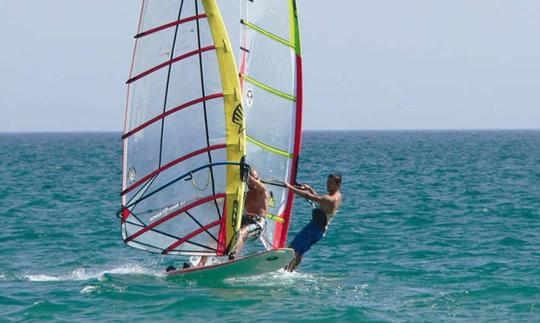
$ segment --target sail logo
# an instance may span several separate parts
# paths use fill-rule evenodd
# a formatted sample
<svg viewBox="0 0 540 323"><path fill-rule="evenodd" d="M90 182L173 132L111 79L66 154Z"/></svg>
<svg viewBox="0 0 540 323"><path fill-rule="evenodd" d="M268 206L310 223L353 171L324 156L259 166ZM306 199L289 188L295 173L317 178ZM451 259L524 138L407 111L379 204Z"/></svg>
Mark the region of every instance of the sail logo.
<svg viewBox="0 0 540 323"><path fill-rule="evenodd" d="M239 135L244 129L244 116L243 109L241 104L239 104L235 109L233 113L232 120L232 122L237 125L238 125L239 128L238 133Z"/></svg>
<svg viewBox="0 0 540 323"><path fill-rule="evenodd" d="M254 93L252 89L248 89L246 96L247 96L247 103L248 107L251 107L252 103L253 105L254 97Z"/></svg>
<svg viewBox="0 0 540 323"><path fill-rule="evenodd" d="M135 180L136 174L135 168L134 167L130 167L128 171L128 174L127 175L129 183L131 183Z"/></svg>
<svg viewBox="0 0 540 323"><path fill-rule="evenodd" d="M169 214L180 207L180 204L178 203L175 204L170 206L168 206L164 208L159 212L155 215L150 218L149 221L152 222L161 218L168 215Z"/></svg>

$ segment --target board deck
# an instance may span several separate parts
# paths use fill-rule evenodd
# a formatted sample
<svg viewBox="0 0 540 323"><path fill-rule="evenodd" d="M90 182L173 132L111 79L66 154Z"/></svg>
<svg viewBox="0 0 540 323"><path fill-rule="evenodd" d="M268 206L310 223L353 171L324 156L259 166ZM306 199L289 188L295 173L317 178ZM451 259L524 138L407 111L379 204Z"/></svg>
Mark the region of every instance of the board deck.
<svg viewBox="0 0 540 323"><path fill-rule="evenodd" d="M199 280L201 279L222 280L227 278L259 275L276 271L286 266L294 256L294 250L287 248L276 249L221 263L202 267L194 267L167 272L166 275L170 277L180 277L187 279Z"/></svg>

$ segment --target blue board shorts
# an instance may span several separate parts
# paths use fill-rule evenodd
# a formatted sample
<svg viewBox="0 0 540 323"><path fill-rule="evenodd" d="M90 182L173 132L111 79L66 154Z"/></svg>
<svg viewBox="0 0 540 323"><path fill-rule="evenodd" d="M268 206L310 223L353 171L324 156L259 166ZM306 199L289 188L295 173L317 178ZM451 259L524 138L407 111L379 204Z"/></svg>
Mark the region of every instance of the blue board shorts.
<svg viewBox="0 0 540 323"><path fill-rule="evenodd" d="M323 238L325 231L321 229L312 221L310 221L294 238L290 245L294 249L296 253L302 255L306 252L317 242Z"/></svg>

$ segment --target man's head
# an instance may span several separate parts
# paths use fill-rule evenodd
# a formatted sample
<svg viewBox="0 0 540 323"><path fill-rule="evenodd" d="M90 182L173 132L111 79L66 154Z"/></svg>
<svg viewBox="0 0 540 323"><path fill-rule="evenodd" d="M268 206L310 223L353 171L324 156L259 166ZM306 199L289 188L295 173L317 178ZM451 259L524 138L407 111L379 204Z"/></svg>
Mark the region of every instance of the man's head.
<svg viewBox="0 0 540 323"><path fill-rule="evenodd" d="M248 187L249 189L253 189L253 184L252 179L258 180L258 174L256 169L252 167L250 170L250 176L248 180Z"/></svg>
<svg viewBox="0 0 540 323"><path fill-rule="evenodd" d="M327 189L330 194L332 194L340 190L341 186L342 178L342 176L336 173L331 173L333 174L328 175L327 182Z"/></svg>

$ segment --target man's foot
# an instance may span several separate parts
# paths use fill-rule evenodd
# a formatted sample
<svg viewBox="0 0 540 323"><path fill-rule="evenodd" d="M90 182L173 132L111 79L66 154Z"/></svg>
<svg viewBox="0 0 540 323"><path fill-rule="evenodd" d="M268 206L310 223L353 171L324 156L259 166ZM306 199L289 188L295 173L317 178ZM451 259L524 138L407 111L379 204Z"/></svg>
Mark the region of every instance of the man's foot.
<svg viewBox="0 0 540 323"><path fill-rule="evenodd" d="M186 269L191 267L191 265L189 263L185 262L183 263L183 267L181 268Z"/></svg>
<svg viewBox="0 0 540 323"><path fill-rule="evenodd" d="M175 270L177 269L173 266L171 265L166 268L166 272L176 271Z"/></svg>
<svg viewBox="0 0 540 323"><path fill-rule="evenodd" d="M294 270L294 266L293 268L292 263L287 264L284 268L283 266L283 268L285 271L290 272L292 273Z"/></svg>
<svg viewBox="0 0 540 323"><path fill-rule="evenodd" d="M228 255L230 256L228 258L230 261L235 260L236 256L236 253L234 252Z"/></svg>

